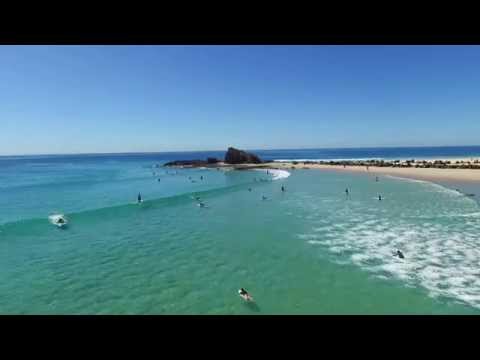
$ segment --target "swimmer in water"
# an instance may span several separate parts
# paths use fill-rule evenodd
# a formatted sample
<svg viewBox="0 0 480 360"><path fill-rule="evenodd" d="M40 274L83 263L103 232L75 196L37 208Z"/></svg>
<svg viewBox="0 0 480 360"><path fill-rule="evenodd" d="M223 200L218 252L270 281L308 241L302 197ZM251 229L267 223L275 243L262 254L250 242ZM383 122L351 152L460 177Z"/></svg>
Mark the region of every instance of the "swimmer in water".
<svg viewBox="0 0 480 360"><path fill-rule="evenodd" d="M200 176L200 180L203 180L203 176Z"/></svg>
<svg viewBox="0 0 480 360"><path fill-rule="evenodd" d="M206 207L206 206L203 202L199 202L198 205L200 207Z"/></svg>
<svg viewBox="0 0 480 360"><path fill-rule="evenodd" d="M268 198L266 196L262 195L262 200L266 200Z"/></svg>
<svg viewBox="0 0 480 360"><path fill-rule="evenodd" d="M346 196L348 199L349 195L349 191L348 188L345 189Z"/></svg>
<svg viewBox="0 0 480 360"><path fill-rule="evenodd" d="M376 176L376 180L374 181L378 182L379 180L378 176Z"/></svg>
<svg viewBox="0 0 480 360"><path fill-rule="evenodd" d="M283 185L282 184L281 191L284 192L285 192L285 189Z"/></svg>
<svg viewBox="0 0 480 360"><path fill-rule="evenodd" d="M239 295L245 300L250 301L254 300L253 299L253 297L243 288L242 288L238 290Z"/></svg>
<svg viewBox="0 0 480 360"><path fill-rule="evenodd" d="M250 188L248 188L248 191L251 192L253 190Z"/></svg>

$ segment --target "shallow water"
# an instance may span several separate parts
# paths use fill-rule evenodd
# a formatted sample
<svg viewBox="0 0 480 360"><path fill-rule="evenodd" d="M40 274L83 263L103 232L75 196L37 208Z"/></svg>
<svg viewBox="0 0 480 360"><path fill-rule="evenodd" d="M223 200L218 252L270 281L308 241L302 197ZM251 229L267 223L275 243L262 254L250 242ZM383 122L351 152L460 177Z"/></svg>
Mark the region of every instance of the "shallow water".
<svg viewBox="0 0 480 360"><path fill-rule="evenodd" d="M478 313L480 308L480 280L478 238L480 227L480 209L477 202L454 191L432 183L381 177L379 182L367 175L303 170L295 170L287 177L255 171L177 170L151 167L157 163L148 157L126 161L92 160L72 163L16 164L0 182L0 313L85 314L454 314ZM55 210L65 212L70 221L67 228L59 229L48 223L48 214ZM244 303L236 293L239 287L245 287L256 299L255 305ZM199 208L193 196L199 196L208 208ZM142 192L145 203L135 204L137 192ZM399 259L391 253L400 248L406 259ZM344 193L347 187L351 190L348 200Z"/></svg>

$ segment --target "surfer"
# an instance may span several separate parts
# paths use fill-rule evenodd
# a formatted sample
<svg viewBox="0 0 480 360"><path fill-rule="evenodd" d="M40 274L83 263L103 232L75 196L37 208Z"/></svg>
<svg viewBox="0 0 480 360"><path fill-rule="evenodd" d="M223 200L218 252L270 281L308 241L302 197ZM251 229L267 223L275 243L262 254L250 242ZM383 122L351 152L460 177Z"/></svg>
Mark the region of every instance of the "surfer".
<svg viewBox="0 0 480 360"><path fill-rule="evenodd" d="M238 290L239 295L246 301L253 301L253 297L243 288L242 288Z"/></svg>
<svg viewBox="0 0 480 360"><path fill-rule="evenodd" d="M206 206L203 202L199 202L198 205L200 207L206 207Z"/></svg>
<svg viewBox="0 0 480 360"><path fill-rule="evenodd" d="M142 202L142 198L140 193L139 192L137 199L138 203L141 203Z"/></svg>
<svg viewBox="0 0 480 360"><path fill-rule="evenodd" d="M381 195L378 195L378 200L381 201L382 199Z"/></svg>
<svg viewBox="0 0 480 360"><path fill-rule="evenodd" d="M397 256L402 259L404 259L404 257L403 253L399 250L397 250L395 254L395 256Z"/></svg>

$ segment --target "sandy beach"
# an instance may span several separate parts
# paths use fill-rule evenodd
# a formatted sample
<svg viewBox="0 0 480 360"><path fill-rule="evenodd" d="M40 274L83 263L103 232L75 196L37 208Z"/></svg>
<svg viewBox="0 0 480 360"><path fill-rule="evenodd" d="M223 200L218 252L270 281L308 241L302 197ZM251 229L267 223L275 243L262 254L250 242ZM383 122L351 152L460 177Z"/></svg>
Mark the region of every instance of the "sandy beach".
<svg viewBox="0 0 480 360"><path fill-rule="evenodd" d="M450 168L435 168L413 167L396 167L368 165L368 171L366 166L356 165L333 165L322 163L305 162L295 161L278 161L259 164L240 164L232 165L221 162L205 167L209 168L245 170L255 168L294 170L295 169L313 169L329 171L341 171L356 172L374 175L387 175L437 182L445 182L480 183L480 169ZM431 163L435 161L449 161L453 163L457 161L467 164L473 164L479 158L456 158L454 159L438 159L434 160L430 159L424 161ZM188 168L192 166L179 166L182 168ZM421 162L425 160L417 160L417 162Z"/></svg>
<svg viewBox="0 0 480 360"><path fill-rule="evenodd" d="M308 163L310 164L287 162L276 162L272 163L268 163L267 167L283 169L313 169L341 171L358 172L375 175L388 175L431 181L454 181L480 183L480 169L450 169L428 168L421 168L409 167L401 168L383 167L369 166L368 171L365 166L347 166L337 165L315 164Z"/></svg>

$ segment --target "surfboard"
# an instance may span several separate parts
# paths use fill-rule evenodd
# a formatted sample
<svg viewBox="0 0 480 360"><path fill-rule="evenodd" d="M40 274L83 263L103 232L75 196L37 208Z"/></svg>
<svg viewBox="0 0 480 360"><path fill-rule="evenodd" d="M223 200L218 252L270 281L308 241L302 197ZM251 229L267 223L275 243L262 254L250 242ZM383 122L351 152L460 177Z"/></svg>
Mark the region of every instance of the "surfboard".
<svg viewBox="0 0 480 360"><path fill-rule="evenodd" d="M239 291L239 295L243 300L248 301L253 301L253 297L251 295L247 294L241 294Z"/></svg>

